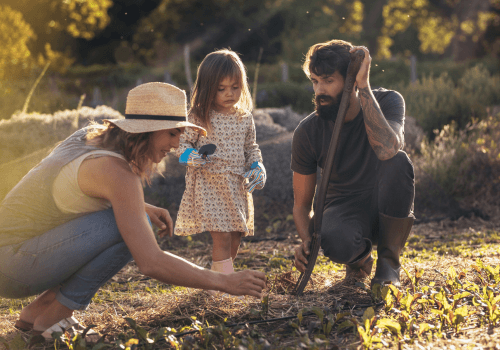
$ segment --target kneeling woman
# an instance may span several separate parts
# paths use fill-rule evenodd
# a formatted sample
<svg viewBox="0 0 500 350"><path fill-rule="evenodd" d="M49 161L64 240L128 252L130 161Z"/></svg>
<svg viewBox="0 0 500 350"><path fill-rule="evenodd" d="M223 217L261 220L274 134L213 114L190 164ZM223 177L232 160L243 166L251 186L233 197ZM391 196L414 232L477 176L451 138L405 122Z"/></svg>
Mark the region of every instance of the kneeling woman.
<svg viewBox="0 0 500 350"><path fill-rule="evenodd" d="M260 297L265 284L265 275L257 271L244 271L227 275L203 269L159 248L148 218L160 228L159 236L172 235L173 223L168 211L145 203L142 186L143 181L148 181L156 166L171 149L179 147L179 138L185 127L194 127L204 136L205 130L186 121L186 97L184 91L165 83L147 83L132 89L127 98L126 119L108 120L104 125L95 125L81 129L62 142L38 165L30 171L0 204L0 296L7 298L21 298L41 294L22 310L16 327L26 330L32 329L49 340L53 331L81 328L73 316L73 311L85 309L98 289L133 258L142 273L165 283L188 287L222 291L232 294Z"/></svg>

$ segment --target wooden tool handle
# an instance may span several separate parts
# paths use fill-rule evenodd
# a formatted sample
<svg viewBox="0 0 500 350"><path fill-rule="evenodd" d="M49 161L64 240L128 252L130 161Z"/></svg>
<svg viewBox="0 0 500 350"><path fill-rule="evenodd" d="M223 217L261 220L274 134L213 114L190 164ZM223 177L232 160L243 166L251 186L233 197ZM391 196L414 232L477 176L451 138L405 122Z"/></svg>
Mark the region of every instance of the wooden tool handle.
<svg viewBox="0 0 500 350"><path fill-rule="evenodd" d="M323 169L320 185L317 191L318 198L314 212L314 231L311 236L310 250L311 252L308 258L308 262L305 272L301 274L294 289L293 293L300 296L307 284L315 264L320 246L320 234L322 223L323 212L326 193L331 172L333 166L334 158L340 137L340 132L344 122L348 107L348 103L351 96L358 72L365 55L364 50L355 50L351 55L344 86L342 97L334 127L326 159L325 165Z"/></svg>

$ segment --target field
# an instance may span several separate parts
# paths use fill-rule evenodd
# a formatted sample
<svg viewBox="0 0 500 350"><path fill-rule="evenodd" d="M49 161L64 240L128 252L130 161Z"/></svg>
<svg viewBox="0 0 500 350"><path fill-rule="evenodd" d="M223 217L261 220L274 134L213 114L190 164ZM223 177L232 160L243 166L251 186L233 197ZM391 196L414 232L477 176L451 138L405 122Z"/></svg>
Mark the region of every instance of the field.
<svg viewBox="0 0 500 350"><path fill-rule="evenodd" d="M292 269L293 248L299 241L290 215L282 212L272 219L268 210L268 216L261 212L256 225L262 228L252 240L243 241L236 263L237 270L246 267L265 271L268 281L264 298L213 297L200 290L172 287L144 277L132 262L100 290L87 311L75 314L85 325L95 325L95 329L105 335L109 343L96 348L149 349L365 349L378 348L411 349L498 349L500 342L500 237L498 212L491 212L492 219L487 221L477 218L437 221L415 225L402 258L402 286L399 290L391 286L372 291L368 289L369 281L350 281L344 279L345 269L342 265L332 264L320 253L312 278L301 297L291 295L290 290L300 274ZM0 340L6 349L22 349L35 340L29 333L18 332L13 326L23 305L31 301L0 299ZM177 237L160 241L161 247L200 265L208 267L210 262L211 242L208 235L202 234L191 238ZM84 349L77 339L66 343L59 341L45 349L62 348ZM44 349L41 344L33 344L33 348Z"/></svg>

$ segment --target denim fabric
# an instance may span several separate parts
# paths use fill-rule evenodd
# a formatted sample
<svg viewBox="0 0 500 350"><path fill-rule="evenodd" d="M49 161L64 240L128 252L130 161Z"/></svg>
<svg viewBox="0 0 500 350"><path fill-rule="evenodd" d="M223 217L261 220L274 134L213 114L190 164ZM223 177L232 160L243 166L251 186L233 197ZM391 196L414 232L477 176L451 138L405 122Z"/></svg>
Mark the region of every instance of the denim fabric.
<svg viewBox="0 0 500 350"><path fill-rule="evenodd" d="M131 261L132 257L118 229L112 209L108 209L86 215L59 226L41 235L18 244L0 247L0 296L10 298L22 298L38 294L48 289L60 286L56 299L67 307L74 310L81 310L86 308L99 288Z"/></svg>

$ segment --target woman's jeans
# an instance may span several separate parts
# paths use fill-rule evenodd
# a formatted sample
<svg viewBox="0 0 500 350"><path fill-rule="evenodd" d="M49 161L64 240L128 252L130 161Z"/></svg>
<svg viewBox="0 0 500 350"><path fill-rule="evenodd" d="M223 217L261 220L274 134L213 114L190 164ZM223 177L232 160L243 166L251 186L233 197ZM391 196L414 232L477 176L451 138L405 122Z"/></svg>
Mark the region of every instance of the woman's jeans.
<svg viewBox="0 0 500 350"><path fill-rule="evenodd" d="M132 257L118 229L112 209L108 209L83 216L53 229L39 236L18 244L0 247L0 296L10 298L22 298L38 294L42 292L60 286L56 298L61 304L73 310L82 310L86 308L99 288L121 270L127 263L131 261Z"/></svg>

